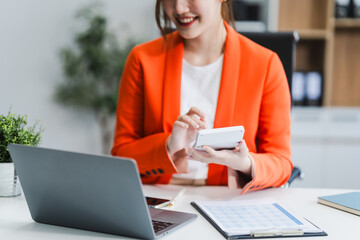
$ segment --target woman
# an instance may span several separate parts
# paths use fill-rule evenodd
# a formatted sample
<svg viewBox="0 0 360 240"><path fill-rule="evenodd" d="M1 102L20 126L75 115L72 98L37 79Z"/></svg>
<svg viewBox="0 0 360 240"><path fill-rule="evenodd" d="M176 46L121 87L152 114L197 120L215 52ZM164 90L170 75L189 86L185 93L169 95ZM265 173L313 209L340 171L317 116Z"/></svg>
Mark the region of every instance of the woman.
<svg viewBox="0 0 360 240"><path fill-rule="evenodd" d="M115 137L112 154L136 159L143 183L157 183L225 185L241 187L243 192L285 184L290 175L292 168L290 157L290 96L286 78L281 62L276 54L258 45L239 34L229 25L232 21L231 2L224 0L156 0L156 18L163 37L135 47L129 55L123 74L120 87ZM245 129L244 140L233 150L216 151L207 146L203 146L203 152L192 149L191 145L199 129L225 127L243 125ZM167 34L171 21L176 27L177 31Z"/></svg>

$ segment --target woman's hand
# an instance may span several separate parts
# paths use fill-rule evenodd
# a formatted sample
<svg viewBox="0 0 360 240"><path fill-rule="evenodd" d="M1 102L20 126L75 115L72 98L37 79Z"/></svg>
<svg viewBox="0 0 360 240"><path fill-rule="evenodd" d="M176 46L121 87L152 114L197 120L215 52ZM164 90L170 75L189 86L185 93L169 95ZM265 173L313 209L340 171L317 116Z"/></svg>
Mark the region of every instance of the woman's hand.
<svg viewBox="0 0 360 240"><path fill-rule="evenodd" d="M190 150L191 158L198 161L206 163L214 163L227 166L235 170L240 171L249 176L251 176L252 162L249 156L249 151L244 140L239 143L239 145L233 150L223 150L217 151L208 146L201 146L204 152L193 149Z"/></svg>
<svg viewBox="0 0 360 240"><path fill-rule="evenodd" d="M173 126L172 132L168 139L166 144L167 150L169 155L172 159L179 172L187 172L188 149L193 141L195 140L196 136L198 130L206 128L205 119L205 114L196 107L192 107L186 114L178 117Z"/></svg>

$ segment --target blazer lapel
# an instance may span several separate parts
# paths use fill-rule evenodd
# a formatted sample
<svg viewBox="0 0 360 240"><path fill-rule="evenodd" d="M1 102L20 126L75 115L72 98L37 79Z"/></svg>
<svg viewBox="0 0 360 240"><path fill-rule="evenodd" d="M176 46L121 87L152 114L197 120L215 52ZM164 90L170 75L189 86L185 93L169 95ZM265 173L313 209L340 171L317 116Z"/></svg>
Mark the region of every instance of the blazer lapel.
<svg viewBox="0 0 360 240"><path fill-rule="evenodd" d="M240 66L240 45L239 41L237 37L237 32L224 21L225 26L227 31L227 35L225 44L222 73L217 106L215 118L214 123L214 128L225 127L232 126L235 107L237 87L238 83L237 76L239 76ZM224 165L210 164L209 167L207 184L214 185L218 185L222 183L227 180L227 169Z"/></svg>
<svg viewBox="0 0 360 240"><path fill-rule="evenodd" d="M182 58L183 60L183 48L184 48L182 40L178 33L179 32L175 32L167 38L167 48L165 68L164 78L163 101L163 110L162 114L163 128L165 132L171 132L173 124L179 115L180 113L181 84Z"/></svg>

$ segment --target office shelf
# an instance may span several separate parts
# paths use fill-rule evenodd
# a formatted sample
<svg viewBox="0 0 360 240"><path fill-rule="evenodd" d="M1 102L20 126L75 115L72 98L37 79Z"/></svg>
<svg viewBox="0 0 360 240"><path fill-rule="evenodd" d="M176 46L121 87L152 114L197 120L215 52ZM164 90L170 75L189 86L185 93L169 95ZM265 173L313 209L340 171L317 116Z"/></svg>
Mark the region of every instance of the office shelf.
<svg viewBox="0 0 360 240"><path fill-rule="evenodd" d="M325 40L327 38L328 34L329 33L325 30L321 29L302 29L298 31L299 33L300 39L305 40L317 40L321 39Z"/></svg>
<svg viewBox="0 0 360 240"><path fill-rule="evenodd" d="M335 27L338 28L359 28L360 30L360 19L336 19L335 21L334 19L335 25Z"/></svg>
<svg viewBox="0 0 360 240"><path fill-rule="evenodd" d="M335 0L279 0L279 25L278 27L280 31L297 30L300 36L300 40L297 47L296 70L301 71L320 71L323 75L323 106L360 106L360 69L358 66L360 51L360 19L334 19Z"/></svg>

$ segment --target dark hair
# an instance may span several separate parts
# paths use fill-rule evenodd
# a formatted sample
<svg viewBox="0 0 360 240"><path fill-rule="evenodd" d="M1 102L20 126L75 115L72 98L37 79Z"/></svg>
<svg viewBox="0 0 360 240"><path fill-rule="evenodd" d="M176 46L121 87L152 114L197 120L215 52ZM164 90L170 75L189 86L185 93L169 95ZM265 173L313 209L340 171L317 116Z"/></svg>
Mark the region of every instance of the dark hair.
<svg viewBox="0 0 360 240"><path fill-rule="evenodd" d="M155 16L157 25L163 37L165 38L165 35L172 32L173 30L171 27L171 21L169 17L166 14L163 8L162 7L162 1L164 0L158 0L156 1L155 12ZM232 7L232 0L227 0L222 2L221 11L222 18L228 23L234 27L235 27L233 12ZM163 19L163 24L162 22Z"/></svg>

